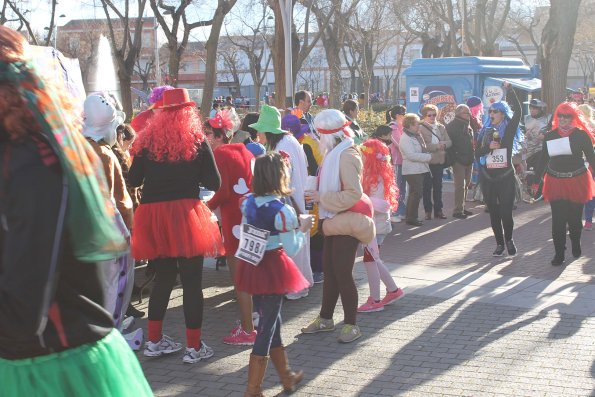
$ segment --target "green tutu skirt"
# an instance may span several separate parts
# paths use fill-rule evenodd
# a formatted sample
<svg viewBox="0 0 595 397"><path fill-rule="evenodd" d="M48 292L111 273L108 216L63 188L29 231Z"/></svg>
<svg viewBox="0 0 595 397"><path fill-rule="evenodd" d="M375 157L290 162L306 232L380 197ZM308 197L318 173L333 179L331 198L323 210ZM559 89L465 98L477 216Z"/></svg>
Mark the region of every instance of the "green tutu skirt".
<svg viewBox="0 0 595 397"><path fill-rule="evenodd" d="M147 382L137 359L119 332L114 330L98 342L84 345L65 351L44 356L19 360L8 360L0 359L0 397L72 397L137 397L154 396Z"/></svg>

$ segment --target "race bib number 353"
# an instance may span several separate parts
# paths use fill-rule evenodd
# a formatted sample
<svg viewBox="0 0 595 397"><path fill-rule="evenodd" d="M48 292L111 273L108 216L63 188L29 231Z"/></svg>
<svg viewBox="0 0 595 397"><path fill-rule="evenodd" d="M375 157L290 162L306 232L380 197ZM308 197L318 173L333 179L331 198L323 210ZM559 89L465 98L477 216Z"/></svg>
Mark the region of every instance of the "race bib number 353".
<svg viewBox="0 0 595 397"><path fill-rule="evenodd" d="M256 266L260 263L263 258L266 251L267 242L270 234L269 231L255 227L249 224L242 224L240 232L239 245L238 249L235 254L235 257Z"/></svg>
<svg viewBox="0 0 595 397"><path fill-rule="evenodd" d="M487 155L486 162L486 167L490 169L497 168L505 168L508 166L507 161L507 148L502 148L500 149L494 149L491 153Z"/></svg>

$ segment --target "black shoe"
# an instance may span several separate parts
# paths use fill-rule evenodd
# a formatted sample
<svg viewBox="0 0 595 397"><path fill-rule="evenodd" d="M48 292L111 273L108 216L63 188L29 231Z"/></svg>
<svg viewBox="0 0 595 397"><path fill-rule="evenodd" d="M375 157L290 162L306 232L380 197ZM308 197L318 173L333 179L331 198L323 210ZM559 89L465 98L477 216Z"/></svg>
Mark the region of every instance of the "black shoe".
<svg viewBox="0 0 595 397"><path fill-rule="evenodd" d="M513 240L508 240L510 241L506 241L506 247L509 255L513 256L516 255L517 251L516 247Z"/></svg>
<svg viewBox="0 0 595 397"><path fill-rule="evenodd" d="M422 222L418 220L410 220L412 221L407 221L405 222L407 225L416 226L418 227L423 225L423 222Z"/></svg>
<svg viewBox="0 0 595 397"><path fill-rule="evenodd" d="M579 258L582 254L581 245L579 240L577 244L573 240L572 242L572 254L574 258Z"/></svg>
<svg viewBox="0 0 595 397"><path fill-rule="evenodd" d="M146 313L137 309L131 304L130 304L126 312L126 316L130 316L136 318L140 318L144 317L145 314Z"/></svg>
<svg viewBox="0 0 595 397"><path fill-rule="evenodd" d="M484 212L486 213L489 213L490 211L488 207L487 206L484 208Z"/></svg>
<svg viewBox="0 0 595 397"><path fill-rule="evenodd" d="M435 219L447 219L447 216L445 215L441 212L437 213L434 216Z"/></svg>
<svg viewBox="0 0 595 397"><path fill-rule="evenodd" d="M463 213L464 215L468 216L473 215L473 212L468 210L464 210Z"/></svg>
<svg viewBox="0 0 595 397"><path fill-rule="evenodd" d="M505 251L504 245L497 245L497 247L495 251L493 252L493 256L496 257L500 257L504 255L504 251Z"/></svg>
<svg viewBox="0 0 595 397"><path fill-rule="evenodd" d="M453 218L462 219L466 219L467 217L467 215L463 213L454 213L453 216Z"/></svg>
<svg viewBox="0 0 595 397"><path fill-rule="evenodd" d="M563 264L564 260L564 258L565 257L556 255L552 260L551 263L551 265L555 266L559 266Z"/></svg>

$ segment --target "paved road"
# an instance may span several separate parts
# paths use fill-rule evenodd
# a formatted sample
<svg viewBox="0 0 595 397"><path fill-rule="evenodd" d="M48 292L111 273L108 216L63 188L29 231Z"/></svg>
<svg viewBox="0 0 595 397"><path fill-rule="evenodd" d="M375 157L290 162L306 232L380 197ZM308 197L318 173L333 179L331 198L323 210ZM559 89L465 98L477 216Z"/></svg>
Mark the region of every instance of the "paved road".
<svg viewBox="0 0 595 397"><path fill-rule="evenodd" d="M407 292L405 297L382 312L358 315L364 337L349 345L336 343L338 332L319 335L301 335L298 330L316 316L321 298L321 285L314 286L308 298L285 304L283 336L293 367L305 369L306 377L296 396L595 396L595 231L583 234L583 257L557 269L548 264L553 255L549 206L521 204L515 212L515 239L520 253L514 258L491 258L495 244L482 206L472 208L477 214L464 221L451 219L450 188L445 193L448 220L431 220L419 229L397 224L382 248L382 255L398 283ZM241 396L245 388L249 350L225 345L220 340L233 326L237 316L227 272L208 265L204 274L206 304L203 334L207 343L215 349L215 357L194 365L183 364L180 355L149 360L138 356L157 396ZM184 335L181 290L174 290L166 319L166 333L181 341ZM278 395L281 391L274 369L269 367L264 385L268 396ZM368 290L363 266L356 263L355 274L362 302L367 298ZM342 312L339 305L334 321L341 322ZM146 329L146 320L138 322ZM146 309L146 301L139 307Z"/></svg>

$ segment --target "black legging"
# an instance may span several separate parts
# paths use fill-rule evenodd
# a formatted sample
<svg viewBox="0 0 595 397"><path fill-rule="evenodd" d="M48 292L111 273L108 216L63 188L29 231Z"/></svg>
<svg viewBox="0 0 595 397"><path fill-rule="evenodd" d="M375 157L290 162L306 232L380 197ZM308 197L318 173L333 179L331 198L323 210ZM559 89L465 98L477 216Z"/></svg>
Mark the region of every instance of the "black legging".
<svg viewBox="0 0 595 397"><path fill-rule="evenodd" d="M357 249L359 245L359 241L354 237L345 235L324 236L323 263L325 278L323 285L322 305L320 315L324 319L332 319L339 296L342 302L344 314L344 324L356 325L356 318L358 298L358 292L353 277L353 270Z"/></svg>
<svg viewBox="0 0 595 397"><path fill-rule="evenodd" d="M498 245L504 245L505 241L512 240L514 223L512 214L516 192L515 174L511 172L502 178L488 179L489 178L481 173L481 187L485 202L489 210L490 216L491 226Z"/></svg>
<svg viewBox="0 0 595 397"><path fill-rule="evenodd" d="M563 258L566 244L566 231L568 227L571 243L575 250L580 247L580 241L582 229L582 214L584 205L566 200L558 200L550 202L552 214L552 234L556 256Z"/></svg>
<svg viewBox="0 0 595 397"><path fill-rule="evenodd" d="M183 292L183 306L186 328L194 329L202 327L203 310L204 302L202 286L203 257L194 257L192 258L161 258L150 261L150 265L154 267L156 273L155 278L155 284L152 290L149 302L148 315L148 320L162 321L165 316L171 293L175 283L177 275L179 271Z"/></svg>

